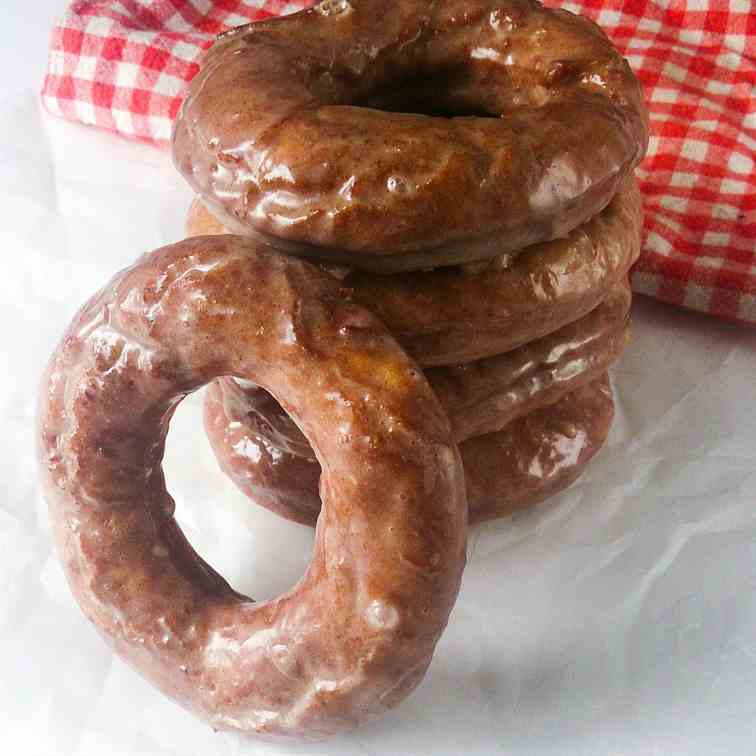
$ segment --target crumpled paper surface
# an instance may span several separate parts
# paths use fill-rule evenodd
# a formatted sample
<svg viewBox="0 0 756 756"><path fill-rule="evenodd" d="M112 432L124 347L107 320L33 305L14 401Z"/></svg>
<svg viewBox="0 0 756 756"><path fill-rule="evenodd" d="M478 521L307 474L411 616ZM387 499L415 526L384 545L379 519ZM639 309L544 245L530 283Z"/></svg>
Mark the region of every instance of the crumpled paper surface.
<svg viewBox="0 0 756 756"><path fill-rule="evenodd" d="M347 737L317 745L280 746L213 731L164 698L110 653L74 605L51 547L45 506L37 486L33 436L35 393L43 365L76 308L117 271L145 251L180 238L190 195L164 153L43 116L32 91L5 97L0 113L0 239L5 263L0 282L0 334L4 359L0 377L0 465L4 495L0 497L0 753L36 756L217 756L284 754L425 756L513 754L606 755L613 754L754 754L756 740L756 332L643 300L635 305L635 339L613 374L619 406L609 443L581 481L551 503L512 519L473 529L462 592L429 674L416 693L386 718ZM313 533L250 505L218 471L202 429L198 394L181 406L170 432L166 468L183 526L197 549L241 590L265 599L290 586L305 569Z"/></svg>

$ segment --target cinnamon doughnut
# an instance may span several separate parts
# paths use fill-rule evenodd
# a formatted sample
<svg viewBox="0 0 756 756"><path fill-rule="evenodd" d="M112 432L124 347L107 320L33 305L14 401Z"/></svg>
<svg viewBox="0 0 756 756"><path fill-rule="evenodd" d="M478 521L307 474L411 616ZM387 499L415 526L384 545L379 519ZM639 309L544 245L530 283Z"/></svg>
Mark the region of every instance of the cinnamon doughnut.
<svg viewBox="0 0 756 756"><path fill-rule="evenodd" d="M212 46L191 85L174 128L173 151L177 168L226 226L239 233L260 233L269 244L298 255L385 273L490 259L510 250L565 236L604 208L645 152L648 124L640 87L627 64L600 29L590 21L564 11L544 9L536 0L393 0L325 0L307 11L231 30ZM430 112L445 111L458 118L423 114L430 101Z"/></svg>
<svg viewBox="0 0 756 756"><path fill-rule="evenodd" d="M565 395L556 403L520 416L500 431L470 438L459 445L465 473L470 524L505 516L543 501L571 484L601 447L610 429L614 408L609 382L605 375ZM215 381L208 389L204 410L206 431L221 468L235 485L254 502L290 520L313 526L321 507L318 485L321 469L311 451L284 443L280 447L272 440L267 418L276 416L274 406L250 420L248 405L234 401L238 396L223 383Z"/></svg>
<svg viewBox="0 0 756 756"><path fill-rule="evenodd" d="M507 351L552 332L584 315L599 304L612 286L626 279L629 268L639 255L642 209L637 183L630 179L604 211L562 239L531 246L512 256L504 255L481 269L472 270L456 267L386 276L354 272L343 278L342 285L352 290L354 299L375 312L421 366L469 362ZM229 232L199 203L195 202L190 211L187 226L188 234Z"/></svg>
<svg viewBox="0 0 756 756"><path fill-rule="evenodd" d="M457 595L465 559L466 509L461 465L446 416L421 373L372 314L346 300L336 281L310 265L264 250L249 240L227 237L192 239L151 253L112 280L80 310L54 353L42 386L39 435L40 465L59 556L78 604L118 653L164 692L217 727L273 735L320 738L364 723L402 700L422 678ZM258 605L236 592L194 552L173 518L174 503L166 489L161 463L170 417L183 397L220 375L233 375L264 386L285 406L307 437L323 467L323 504L312 563L295 588L275 599Z"/></svg>

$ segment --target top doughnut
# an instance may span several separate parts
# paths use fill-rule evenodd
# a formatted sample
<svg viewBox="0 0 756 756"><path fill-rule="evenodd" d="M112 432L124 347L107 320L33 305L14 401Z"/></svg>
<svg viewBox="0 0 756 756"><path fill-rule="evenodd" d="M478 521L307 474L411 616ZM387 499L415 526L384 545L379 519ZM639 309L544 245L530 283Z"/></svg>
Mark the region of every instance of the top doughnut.
<svg viewBox="0 0 756 756"><path fill-rule="evenodd" d="M176 166L224 224L240 233L264 235L268 243L296 254L385 273L488 259L500 253L564 235L602 209L645 152L648 124L640 88L628 65L599 28L589 20L527 0L325 0L307 11L233 30L217 39L192 83L174 128L173 149Z"/></svg>

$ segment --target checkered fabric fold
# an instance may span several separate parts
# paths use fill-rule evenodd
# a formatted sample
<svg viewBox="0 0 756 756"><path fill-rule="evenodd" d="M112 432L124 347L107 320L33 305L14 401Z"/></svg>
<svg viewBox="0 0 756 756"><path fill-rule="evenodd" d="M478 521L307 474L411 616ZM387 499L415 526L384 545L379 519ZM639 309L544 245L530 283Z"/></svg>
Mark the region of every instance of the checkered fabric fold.
<svg viewBox="0 0 756 756"><path fill-rule="evenodd" d="M748 0L547 0L546 4L586 15L599 23L623 53L644 85L651 117L651 138L648 155L638 171L646 208L643 253L631 276L634 290L684 307L756 324L756 2ZM185 87L197 71L202 55L216 34L230 27L295 11L312 3L275 0L77 0L54 27L48 70L43 89L43 102L51 113L166 147Z"/></svg>

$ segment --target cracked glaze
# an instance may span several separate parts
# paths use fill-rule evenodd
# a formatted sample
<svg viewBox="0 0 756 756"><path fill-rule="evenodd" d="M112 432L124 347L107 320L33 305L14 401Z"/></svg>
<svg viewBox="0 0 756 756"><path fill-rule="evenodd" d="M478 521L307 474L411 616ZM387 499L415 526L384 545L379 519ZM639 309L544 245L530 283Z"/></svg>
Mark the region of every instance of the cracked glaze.
<svg viewBox="0 0 756 756"><path fill-rule="evenodd" d="M40 466L59 556L78 604L118 653L164 692L217 727L270 735L320 738L356 726L400 702L421 680L457 595L465 558L466 506L460 461L445 414L422 375L372 314L346 300L336 281L308 264L265 251L248 239L210 237L188 240L147 255L112 280L79 311L53 355L41 390L39 434ZM161 467L168 422L180 399L222 374L253 381L269 390L302 428L323 468L323 502L312 563L294 589L261 605L237 593L194 552L176 524Z"/></svg>
<svg viewBox="0 0 756 756"><path fill-rule="evenodd" d="M516 417L503 430L470 438L459 445L465 475L470 524L506 516L544 500L564 489L580 476L585 467L601 447L610 429L614 408L609 380L606 374L561 396L560 400ZM251 421L248 405L228 383L216 382L209 387L205 405L205 424L211 444L221 467L238 488L254 502L288 519L307 525L314 524L321 507L318 485L321 469L311 450L290 442L278 448L270 430L281 410L272 399L258 401L256 418Z"/></svg>
<svg viewBox="0 0 756 756"><path fill-rule="evenodd" d="M383 0L326 0L310 10L232 30L215 42L191 84L173 131L175 165L223 223L237 233L262 234L268 243L296 254L384 273L490 259L503 252L564 236L603 209L645 152L648 125L640 87L626 62L596 25L567 11L547 10L533 0L395 0L388 11ZM457 117L422 114L441 110Z"/></svg>

